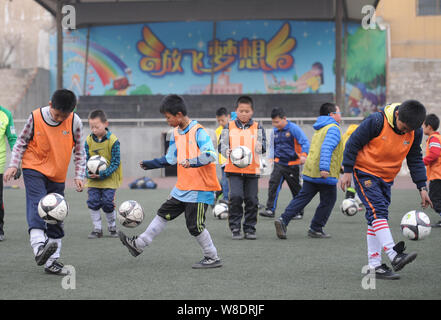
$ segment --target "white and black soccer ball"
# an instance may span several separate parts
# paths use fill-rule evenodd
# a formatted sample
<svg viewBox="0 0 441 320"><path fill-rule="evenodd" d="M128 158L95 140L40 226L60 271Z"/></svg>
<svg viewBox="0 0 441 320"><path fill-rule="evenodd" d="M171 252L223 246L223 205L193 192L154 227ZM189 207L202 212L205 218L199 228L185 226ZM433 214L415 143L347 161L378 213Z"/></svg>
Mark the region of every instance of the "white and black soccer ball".
<svg viewBox="0 0 441 320"><path fill-rule="evenodd" d="M219 203L214 206L213 211L214 217L215 217L222 220L225 219L227 219L229 214L228 209L228 205L224 203Z"/></svg>
<svg viewBox="0 0 441 320"><path fill-rule="evenodd" d="M87 168L90 174L95 174L99 175L100 171L106 170L108 165L108 161L103 156L97 155L93 155L95 156L90 157L88 161L87 162Z"/></svg>
<svg viewBox="0 0 441 320"><path fill-rule="evenodd" d="M359 211L359 207L356 200L352 198L348 198L343 200L341 206L341 210L343 214L349 216L353 216Z"/></svg>
<svg viewBox="0 0 441 320"><path fill-rule="evenodd" d="M122 203L118 209L117 214L117 218L121 225L129 228L133 228L141 224L144 218L144 214L143 210L141 206L137 201L133 200L127 200Z"/></svg>
<svg viewBox="0 0 441 320"><path fill-rule="evenodd" d="M428 216L423 212L414 210L408 212L403 216L400 224L402 233L405 237L411 240L420 240L426 238L430 234L431 230L430 220Z"/></svg>
<svg viewBox="0 0 441 320"><path fill-rule="evenodd" d="M41 198L38 204L38 214L46 223L51 224L56 224L63 221L66 217L68 213L69 209L68 203L63 196L57 193L51 193Z"/></svg>
<svg viewBox="0 0 441 320"><path fill-rule="evenodd" d="M253 155L250 149L244 146L239 146L232 150L230 157L231 162L236 166L240 168L244 168L248 166L252 163L253 157Z"/></svg>

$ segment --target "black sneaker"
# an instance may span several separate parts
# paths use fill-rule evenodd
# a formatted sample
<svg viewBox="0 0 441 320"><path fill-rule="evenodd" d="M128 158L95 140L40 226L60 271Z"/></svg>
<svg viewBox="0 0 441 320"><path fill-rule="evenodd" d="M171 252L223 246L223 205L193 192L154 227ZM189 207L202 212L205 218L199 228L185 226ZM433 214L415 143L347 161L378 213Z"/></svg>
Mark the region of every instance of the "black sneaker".
<svg viewBox="0 0 441 320"><path fill-rule="evenodd" d="M222 263L220 259L213 259L208 257L204 257L202 260L197 263L196 263L193 265L192 266L193 269L202 269L213 268L217 268L222 266Z"/></svg>
<svg viewBox="0 0 441 320"><path fill-rule="evenodd" d="M309 229L308 232L308 236L312 238L328 238L332 237L330 235L325 233L322 231L315 231L311 229Z"/></svg>
<svg viewBox="0 0 441 320"><path fill-rule="evenodd" d="M233 230L232 233L232 239L235 240L241 240L245 237L241 234L240 230Z"/></svg>
<svg viewBox="0 0 441 320"><path fill-rule="evenodd" d="M120 239L124 246L126 246L131 254L135 257L142 253L143 251L142 249L138 248L137 247L135 241L137 238L137 236L134 236L130 238L125 235L122 231L117 231L118 234Z"/></svg>
<svg viewBox="0 0 441 320"><path fill-rule="evenodd" d="M441 220L439 221L438 222L431 225L431 227L436 228L441 228Z"/></svg>
<svg viewBox="0 0 441 320"><path fill-rule="evenodd" d="M245 234L244 238L250 240L256 240L257 238L255 232L245 232Z"/></svg>
<svg viewBox="0 0 441 320"><path fill-rule="evenodd" d="M95 239L103 237L103 233L101 229L93 229L91 233L88 235L88 239Z"/></svg>
<svg viewBox="0 0 441 320"><path fill-rule="evenodd" d="M4 241L5 239L4 234L0 234L0 241Z"/></svg>
<svg viewBox="0 0 441 320"><path fill-rule="evenodd" d="M113 238L117 238L119 237L117 231L116 227L110 227L108 228L109 234L109 236Z"/></svg>
<svg viewBox="0 0 441 320"><path fill-rule="evenodd" d="M395 280L400 278L400 275L393 272L386 264L383 264L375 268L375 278L378 279L391 280Z"/></svg>
<svg viewBox="0 0 441 320"><path fill-rule="evenodd" d="M287 228L282 219L283 218L279 218L274 221L274 222L276 230L276 233L279 239L286 239L286 236Z"/></svg>
<svg viewBox="0 0 441 320"><path fill-rule="evenodd" d="M58 247L58 243L54 242L49 243L47 238L44 244L39 247L37 253L35 257L36 262L38 266L45 264L50 257L54 254Z"/></svg>
<svg viewBox="0 0 441 320"><path fill-rule="evenodd" d="M63 267L65 265L55 259L52 264L44 269L46 273L54 275L58 275L65 276L70 274L69 270Z"/></svg>
<svg viewBox="0 0 441 320"><path fill-rule="evenodd" d="M259 215L264 217L273 218L275 217L275 213L271 210L267 209L267 210L260 212Z"/></svg>
<svg viewBox="0 0 441 320"><path fill-rule="evenodd" d="M398 271L402 269L404 266L413 261L414 261L417 256L417 253L413 252L408 254L404 253L405 247L404 241L399 241L393 248L393 250L397 252L397 254L391 263L394 271Z"/></svg>

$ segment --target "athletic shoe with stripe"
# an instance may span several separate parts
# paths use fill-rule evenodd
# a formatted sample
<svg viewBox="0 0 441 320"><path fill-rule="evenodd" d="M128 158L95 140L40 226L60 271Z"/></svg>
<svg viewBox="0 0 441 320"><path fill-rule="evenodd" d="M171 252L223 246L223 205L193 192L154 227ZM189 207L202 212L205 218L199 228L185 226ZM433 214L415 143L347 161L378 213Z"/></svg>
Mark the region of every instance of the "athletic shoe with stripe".
<svg viewBox="0 0 441 320"><path fill-rule="evenodd" d="M64 264L58 261L59 260L54 260L52 264L48 267L45 267L45 272L49 274L55 275L59 275L64 276L71 274L70 273L68 269L64 268Z"/></svg>
<svg viewBox="0 0 441 320"><path fill-rule="evenodd" d="M213 259L209 257L204 257L202 260L192 266L193 269L199 269L214 268L221 267L222 265L222 263L220 259Z"/></svg>
<svg viewBox="0 0 441 320"><path fill-rule="evenodd" d="M58 247L58 243L54 242L49 243L47 238L44 244L39 247L36 255L35 258L36 263L40 266L46 263L49 258L54 254Z"/></svg>
<svg viewBox="0 0 441 320"><path fill-rule="evenodd" d="M400 278L400 275L393 272L386 264L383 264L375 268L375 278L378 279L391 280L395 280Z"/></svg>
<svg viewBox="0 0 441 320"><path fill-rule="evenodd" d="M124 246L126 246L131 254L132 254L132 256L136 257L143 252L143 250L137 247L136 244L135 239L136 241L137 237L138 236L128 237L121 231L118 231L118 234L120 239Z"/></svg>
<svg viewBox="0 0 441 320"><path fill-rule="evenodd" d="M413 252L408 254L404 253L405 247L404 241L399 241L393 248L393 250L397 252L397 254L391 263L394 270L394 271L398 271L402 269L403 267L409 263L410 263L416 259L417 255L417 253Z"/></svg>

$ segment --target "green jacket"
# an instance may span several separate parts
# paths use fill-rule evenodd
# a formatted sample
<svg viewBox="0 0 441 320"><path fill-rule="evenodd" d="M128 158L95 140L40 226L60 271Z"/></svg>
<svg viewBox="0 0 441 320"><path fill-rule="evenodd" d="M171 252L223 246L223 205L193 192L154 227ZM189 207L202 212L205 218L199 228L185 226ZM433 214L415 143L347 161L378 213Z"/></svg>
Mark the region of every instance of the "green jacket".
<svg viewBox="0 0 441 320"><path fill-rule="evenodd" d="M3 138L6 136L11 150L12 150L17 138L11 112L4 107L0 106L0 174L3 174L6 161L6 139Z"/></svg>

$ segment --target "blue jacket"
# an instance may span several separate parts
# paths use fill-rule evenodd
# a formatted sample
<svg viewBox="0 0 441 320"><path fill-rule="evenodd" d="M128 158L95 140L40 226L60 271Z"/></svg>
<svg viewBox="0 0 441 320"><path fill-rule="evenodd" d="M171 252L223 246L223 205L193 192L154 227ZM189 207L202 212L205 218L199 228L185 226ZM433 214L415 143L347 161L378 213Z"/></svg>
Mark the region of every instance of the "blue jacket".
<svg viewBox="0 0 441 320"><path fill-rule="evenodd" d="M352 173L359 150L371 140L379 135L383 128L384 123L383 108L380 112L373 113L365 119L353 133L346 144L343 159L344 173ZM425 165L422 160L421 141L422 143L423 132L422 128L415 129L414 141L406 157L407 166L408 166L412 180L418 188L426 186L426 179L427 181ZM394 131L398 134L400 134L396 129L396 119L394 115L393 124Z"/></svg>
<svg viewBox="0 0 441 320"><path fill-rule="evenodd" d="M293 162L299 160L301 154L309 152L310 143L306 136L299 126L287 120L287 125L281 130L274 128L271 133L270 148L270 158L278 159L277 163L284 165L288 165Z"/></svg>
<svg viewBox="0 0 441 320"><path fill-rule="evenodd" d="M339 129L333 126L328 129L326 136L320 149L320 161L319 165L320 171L330 171L330 167L332 154L334 150L340 142L341 138L341 134ZM335 124L341 126L332 117L328 116L319 116L316 122L313 126L314 130L319 130L324 127L330 124ZM312 178L305 175L302 178L306 181L323 184L336 185L339 180L333 177L323 178Z"/></svg>

